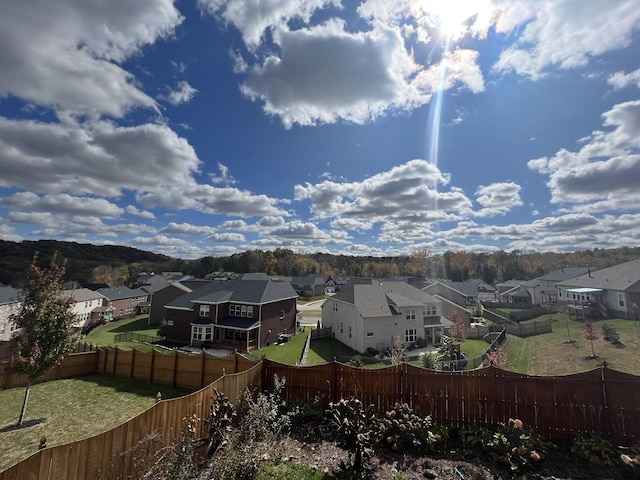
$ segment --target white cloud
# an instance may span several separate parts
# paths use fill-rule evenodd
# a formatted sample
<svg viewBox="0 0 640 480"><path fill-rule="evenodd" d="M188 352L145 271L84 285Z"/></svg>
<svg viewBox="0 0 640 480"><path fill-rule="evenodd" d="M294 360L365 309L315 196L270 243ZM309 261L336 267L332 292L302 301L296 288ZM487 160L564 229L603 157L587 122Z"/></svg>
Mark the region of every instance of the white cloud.
<svg viewBox="0 0 640 480"><path fill-rule="evenodd" d="M640 100L618 104L603 114L603 125L614 128L609 131L596 131L589 137L584 140L582 148L576 152L571 152L565 149L558 151L554 157L531 160L528 164L529 168L549 176L548 184L552 194L552 202L557 203L564 202L577 204L574 208L595 210L592 202L597 202L600 207L607 210L638 204L640 197L637 180L640 176L640 139L637 134L640 129Z"/></svg>
<svg viewBox="0 0 640 480"><path fill-rule="evenodd" d="M640 24L640 10L635 0L562 0L539 2L523 2L518 0L496 1L499 11L495 19L496 30L505 34L516 34L516 44L503 51L494 69L499 72L513 71L535 79L542 78L551 66L565 69L580 67L589 63L592 58L609 51L624 48L630 44L633 32Z"/></svg>
<svg viewBox="0 0 640 480"><path fill-rule="evenodd" d="M14 228L6 224L0 223L0 239L7 241L19 242L23 240L21 236L16 233Z"/></svg>
<svg viewBox="0 0 640 480"><path fill-rule="evenodd" d="M198 171L201 164L193 149L186 140L164 125L146 124L130 127L120 127L105 121L76 124L51 124L28 120L18 121L0 117L0 150L4 151L0 159L0 186L21 188L44 193L58 193L65 192L77 195L96 195L108 197L119 197L126 189L139 192L161 190L170 184L175 187L193 185L192 174Z"/></svg>
<svg viewBox="0 0 640 480"><path fill-rule="evenodd" d="M489 217L499 215L504 215L510 211L515 207L524 205L520 195L521 187L517 184L513 182L503 182L479 187L476 193L476 200L483 208L475 214L480 217Z"/></svg>
<svg viewBox="0 0 640 480"><path fill-rule="evenodd" d="M152 219L156 219L155 215L151 212L144 210L139 209L133 205L129 205L125 207L125 210L128 214L136 216L141 218Z"/></svg>
<svg viewBox="0 0 640 480"><path fill-rule="evenodd" d="M278 207L279 199L274 199L262 194L256 195L244 190L229 187L219 188L209 185L193 185L186 189L179 185L170 185L161 190L141 194L137 196L138 201L147 208L163 207L175 210L193 209L202 212L212 214L224 214L232 216L249 217L269 215L278 215L289 216L288 212Z"/></svg>
<svg viewBox="0 0 640 480"><path fill-rule="evenodd" d="M226 232L228 233L216 233L211 235L206 239L212 242L244 242L245 240L244 235L237 233L232 233Z"/></svg>
<svg viewBox="0 0 640 480"><path fill-rule="evenodd" d="M158 231L162 234L185 235L193 235L198 236L207 235L211 234L216 231L216 228L207 226L195 225L184 223L179 224L174 222L170 222L167 226Z"/></svg>
<svg viewBox="0 0 640 480"><path fill-rule="evenodd" d="M615 90L618 90L630 86L635 86L640 88L640 68L634 71L627 74L623 72L617 72L611 75L607 80L608 83L613 86Z"/></svg>
<svg viewBox="0 0 640 480"><path fill-rule="evenodd" d="M117 218L123 214L124 210L118 206L104 199L85 197L76 197L66 194L62 194L38 196L34 193L28 192L19 192L9 196L0 198L0 205L8 206L15 209L30 212L46 212L93 216L98 216L104 218Z"/></svg>
<svg viewBox="0 0 640 480"><path fill-rule="evenodd" d="M255 48L259 45L266 30L278 26L285 25L292 19L301 20L308 24L313 13L318 10L330 6L339 7L341 2L336 0L198 0L199 8L221 18L226 22L232 24L241 32L243 40L248 47Z"/></svg>
<svg viewBox="0 0 640 480"><path fill-rule="evenodd" d="M217 165L221 175L209 174L212 183L217 184L232 185L237 183L237 181L234 177L230 175L228 167L220 162L219 161Z"/></svg>
<svg viewBox="0 0 640 480"><path fill-rule="evenodd" d="M313 185L308 183L294 186L294 198L298 200L310 199L312 203L311 209L319 218L332 217L347 217L369 222L416 220L429 221L433 212L470 212L471 202L461 191L454 189L443 192L435 188L436 185L445 185L449 183L449 177L439 171L435 165L423 160L414 160L373 176L358 183L338 183L326 181Z"/></svg>
<svg viewBox="0 0 640 480"><path fill-rule="evenodd" d="M155 108L155 101L142 91L136 83L134 76L121 67L122 62L141 51L143 47L170 36L183 19L170 0L152 0L131 3L127 0L113 0L106 2L91 0L80 2L72 0L24 0L4 3L0 17L0 29L3 33L0 51L0 97L11 94L26 101L57 109L70 110L87 114L121 117L133 107Z"/></svg>
<svg viewBox="0 0 640 480"><path fill-rule="evenodd" d="M171 104L175 106L186 103L190 102L195 95L199 91L194 88L186 81L181 81L178 85L177 89L170 89L169 94L164 98Z"/></svg>

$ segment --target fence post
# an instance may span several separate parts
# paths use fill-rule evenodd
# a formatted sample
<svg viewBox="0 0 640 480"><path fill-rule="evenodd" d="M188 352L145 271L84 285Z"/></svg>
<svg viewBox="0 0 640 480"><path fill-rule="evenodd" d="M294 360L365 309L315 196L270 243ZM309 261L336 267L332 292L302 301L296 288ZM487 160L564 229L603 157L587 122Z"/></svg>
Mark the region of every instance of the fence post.
<svg viewBox="0 0 640 480"><path fill-rule="evenodd" d="M201 352L202 361L201 362L201 377L200 388L202 388L206 385L204 383L205 373L205 363L206 359L205 356L205 352L203 349Z"/></svg>
<svg viewBox="0 0 640 480"><path fill-rule="evenodd" d="M176 350L174 350L174 355L173 374L173 378L172 383L173 387L176 387L177 368L178 356L178 351Z"/></svg>
<svg viewBox="0 0 640 480"><path fill-rule="evenodd" d="M617 425L613 425L611 419L611 409L609 403L608 404L607 387L608 379L607 374L608 368L605 361L601 369L602 391L603 398L604 418L607 430L606 435L611 437L611 434L615 432ZM618 432L620 437L624 437L624 432Z"/></svg>
<svg viewBox="0 0 640 480"><path fill-rule="evenodd" d="M155 363L155 348L152 348L151 353L151 361L149 377L149 383L153 383L153 374Z"/></svg>
<svg viewBox="0 0 640 480"><path fill-rule="evenodd" d="M335 356L331 365L332 367L331 373L332 371L331 398L331 402L336 403L338 400L338 391L337 393L338 385L338 365L336 361Z"/></svg>
<svg viewBox="0 0 640 480"><path fill-rule="evenodd" d="M134 347L132 350L132 354L130 370L129 377L132 378L133 378L134 374L134 370L136 357L136 350Z"/></svg>

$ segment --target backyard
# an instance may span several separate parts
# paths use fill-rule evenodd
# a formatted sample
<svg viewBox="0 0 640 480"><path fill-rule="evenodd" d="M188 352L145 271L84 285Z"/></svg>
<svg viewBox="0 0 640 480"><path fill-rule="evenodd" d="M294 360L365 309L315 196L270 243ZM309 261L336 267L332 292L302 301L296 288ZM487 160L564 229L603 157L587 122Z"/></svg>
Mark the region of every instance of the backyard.
<svg viewBox="0 0 640 480"><path fill-rule="evenodd" d="M7 390L0 390L0 443L3 447L0 459L0 472L37 451L41 436L46 436L47 446L60 445L92 436L120 425L153 405L159 391L164 399L178 397L191 392L189 390L163 385L151 384L126 378L103 375L91 375L72 379L61 380L32 385L23 428L15 429L22 405L25 389L20 387Z"/></svg>

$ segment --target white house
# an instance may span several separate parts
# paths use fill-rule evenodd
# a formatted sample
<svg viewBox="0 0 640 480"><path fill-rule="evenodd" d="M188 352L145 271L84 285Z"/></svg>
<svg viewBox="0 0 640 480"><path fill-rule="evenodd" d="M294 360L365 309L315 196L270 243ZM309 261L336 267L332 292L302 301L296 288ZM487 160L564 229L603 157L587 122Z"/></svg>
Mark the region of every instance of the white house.
<svg viewBox="0 0 640 480"><path fill-rule="evenodd" d="M441 300L403 281L353 279L333 296L326 300L322 308L322 327L332 327L332 337L357 351L364 352L371 347L379 350L393 344L394 337L399 337L407 345L424 341L434 344L440 343L444 330L453 323L441 315Z"/></svg>
<svg viewBox="0 0 640 480"><path fill-rule="evenodd" d="M19 296L19 291L13 287L7 286L0 286L0 341L8 341L16 328L14 324L10 320L10 316L18 311L20 307Z"/></svg>
<svg viewBox="0 0 640 480"><path fill-rule="evenodd" d="M71 290L64 290L63 295L73 299L72 307L72 311L75 315L76 319L73 325L74 328L81 328L91 323L98 321L103 314L104 307L108 304L108 299L100 293L86 288L79 288Z"/></svg>

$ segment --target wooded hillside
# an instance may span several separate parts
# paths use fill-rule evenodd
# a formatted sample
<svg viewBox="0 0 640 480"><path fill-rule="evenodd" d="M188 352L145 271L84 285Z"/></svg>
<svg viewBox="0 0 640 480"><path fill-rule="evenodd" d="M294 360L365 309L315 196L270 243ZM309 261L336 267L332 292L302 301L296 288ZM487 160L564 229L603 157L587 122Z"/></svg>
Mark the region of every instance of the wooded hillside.
<svg viewBox="0 0 640 480"><path fill-rule="evenodd" d="M454 252L432 255L427 251L419 251L410 256L385 257L333 255L325 253L307 254L295 254L292 250L279 248L272 251L253 250L224 257L207 256L196 260L177 259L129 247L108 245L102 246L49 240L14 242L0 240L0 283L19 287L24 278L26 270L36 250L42 262L48 262L55 251L67 261L67 280L79 283L99 282L126 284L142 272L178 271L201 278L212 272L264 272L271 275L298 276L314 274L389 278L399 276L422 276L460 281L478 277L491 285L511 279L531 279L565 267L588 267L593 270L625 262L640 257L640 247L626 247L614 249L598 249L568 253L530 253L497 251L492 253Z"/></svg>

